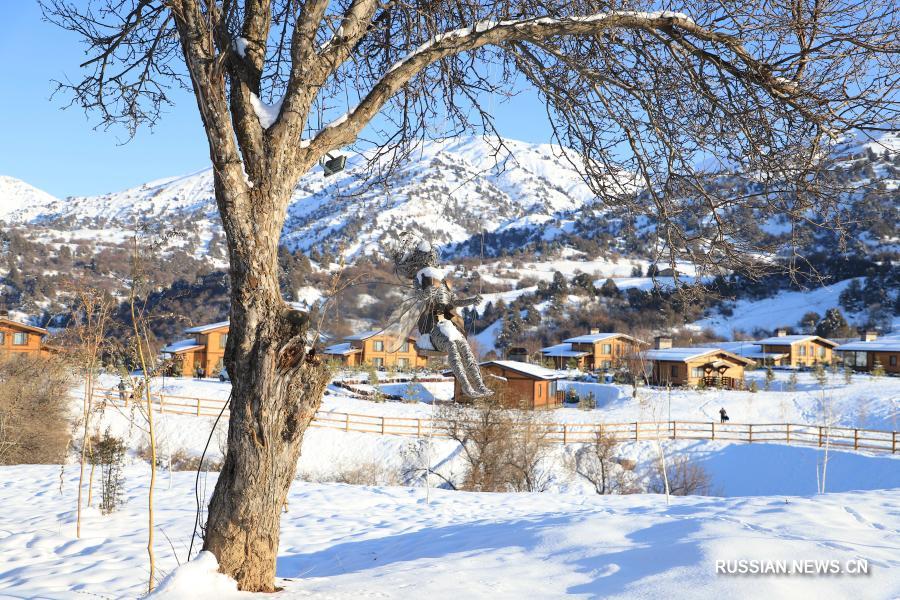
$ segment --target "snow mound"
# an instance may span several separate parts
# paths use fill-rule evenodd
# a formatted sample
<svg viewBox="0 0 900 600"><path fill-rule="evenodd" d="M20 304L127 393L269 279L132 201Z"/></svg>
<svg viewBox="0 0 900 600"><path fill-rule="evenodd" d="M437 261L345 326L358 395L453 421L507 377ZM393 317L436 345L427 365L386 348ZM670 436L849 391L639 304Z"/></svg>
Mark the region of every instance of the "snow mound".
<svg viewBox="0 0 900 600"><path fill-rule="evenodd" d="M180 566L169 574L157 588L147 598L166 600L180 600L189 598L193 600L229 600L233 598L249 598L252 594L237 591L237 584L234 580L218 571L218 563L216 558L210 551L202 551L192 560Z"/></svg>

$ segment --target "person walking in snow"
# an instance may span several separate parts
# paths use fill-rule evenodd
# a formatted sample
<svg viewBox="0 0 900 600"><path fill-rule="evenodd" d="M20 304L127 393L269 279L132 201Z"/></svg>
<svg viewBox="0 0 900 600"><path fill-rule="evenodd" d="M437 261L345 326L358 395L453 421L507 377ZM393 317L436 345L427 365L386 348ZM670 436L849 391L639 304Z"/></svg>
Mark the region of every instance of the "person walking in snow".
<svg viewBox="0 0 900 600"><path fill-rule="evenodd" d="M459 382L463 395L472 398L484 398L492 395L492 391L485 385L476 359L465 337L463 321L456 311L459 307L475 305L481 302L480 295L462 300L453 292L443 270L437 268L438 253L430 243L408 232L402 232L391 254L398 276L412 280L412 296L398 307L390 321L400 329L396 337L398 345L403 343L413 327L409 325L412 318L420 335L415 346L424 351L436 351L447 354L450 367Z"/></svg>
<svg viewBox="0 0 900 600"><path fill-rule="evenodd" d="M719 412L720 416L720 423L725 423L730 420L724 408L725 407L721 407Z"/></svg>

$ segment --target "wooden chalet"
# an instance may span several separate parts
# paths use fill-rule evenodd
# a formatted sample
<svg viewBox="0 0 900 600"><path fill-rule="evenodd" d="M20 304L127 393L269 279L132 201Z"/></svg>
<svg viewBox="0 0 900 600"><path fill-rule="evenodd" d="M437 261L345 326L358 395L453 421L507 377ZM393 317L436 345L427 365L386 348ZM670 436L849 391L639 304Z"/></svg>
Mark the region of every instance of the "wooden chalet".
<svg viewBox="0 0 900 600"><path fill-rule="evenodd" d="M860 340L843 344L834 349L844 365L858 371L871 372L875 367L876 363L881 365L886 374L900 374L900 338L878 340L876 332L870 331L865 331Z"/></svg>
<svg viewBox="0 0 900 600"><path fill-rule="evenodd" d="M173 359L173 366L170 372L172 375L188 377L197 375L198 369L202 369L204 377L216 376L223 369L223 361L229 328L229 321L215 323L188 328L183 333L192 336L163 347L162 352Z"/></svg>
<svg viewBox="0 0 900 600"><path fill-rule="evenodd" d="M760 346L762 353L774 355L779 354L783 357L771 360L774 366L799 367L812 367L820 364L829 366L833 360L833 349L839 345L835 342L816 335L788 335L784 329L778 329L775 336L756 341L756 345Z"/></svg>
<svg viewBox="0 0 900 600"><path fill-rule="evenodd" d="M537 409L555 408L563 405L564 395L557 390L557 381L564 378L562 374L538 365L510 360L493 360L480 363L486 383L502 381L504 389L504 404L512 408ZM466 402L471 400L463 395L459 382L454 380L454 400L458 402Z"/></svg>
<svg viewBox="0 0 900 600"><path fill-rule="evenodd" d="M654 349L646 351L643 355L649 370L649 380L652 385L691 386L703 385L731 389L743 389L745 367L752 365L754 361L720 348L712 347L672 347L671 338L657 337Z"/></svg>
<svg viewBox="0 0 900 600"><path fill-rule="evenodd" d="M377 368L394 367L401 369L419 368L427 365L428 358L417 350L414 337L406 339L395 351L391 351L396 345L395 338L381 331L368 331L346 337L343 342L326 347L322 352L326 360L332 361L344 366L351 366L372 365Z"/></svg>
<svg viewBox="0 0 900 600"><path fill-rule="evenodd" d="M635 357L650 344L627 335L619 333L603 333L593 329L589 334L566 339L562 343L541 349L541 354L544 359L553 362L555 368L560 369L568 368L570 364L575 364L579 369L592 371L601 370L608 370L620 367L628 360Z"/></svg>
<svg viewBox="0 0 900 600"><path fill-rule="evenodd" d="M46 356L50 350L42 345L42 340L48 333L47 329L27 325L10 319L5 315L0 315L0 354L10 355L15 354L26 354L38 356Z"/></svg>

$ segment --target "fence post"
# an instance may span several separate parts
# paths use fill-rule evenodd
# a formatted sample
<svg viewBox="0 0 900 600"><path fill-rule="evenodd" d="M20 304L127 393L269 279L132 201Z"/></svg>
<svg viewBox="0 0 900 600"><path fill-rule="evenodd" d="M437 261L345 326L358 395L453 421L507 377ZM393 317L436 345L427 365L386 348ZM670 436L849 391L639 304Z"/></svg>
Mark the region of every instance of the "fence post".
<svg viewBox="0 0 900 600"><path fill-rule="evenodd" d="M196 413L198 417L201 416L201 400L198 396L196 399L197 408L196 406Z"/></svg>
<svg viewBox="0 0 900 600"><path fill-rule="evenodd" d="M892 453L893 455L896 451L897 445L897 432L895 431L893 432L892 433Z"/></svg>
<svg viewBox="0 0 900 600"><path fill-rule="evenodd" d="M638 422L634 422L635 432L635 438L633 438L637 441L639 438L639 424Z"/></svg>
<svg viewBox="0 0 900 600"><path fill-rule="evenodd" d="M854 429L854 450L858 450L859 444L859 434L858 436L859 431L858 429Z"/></svg>
<svg viewBox="0 0 900 600"><path fill-rule="evenodd" d="M421 438L422 437L421 420L420 418L417 418L417 438Z"/></svg>
<svg viewBox="0 0 900 600"><path fill-rule="evenodd" d="M567 437L567 424L563 423L563 443L565 446L568 442Z"/></svg>
<svg viewBox="0 0 900 600"><path fill-rule="evenodd" d="M753 439L753 429L752 431L753 426L752 424L748 424L748 443L752 443Z"/></svg>
<svg viewBox="0 0 900 600"><path fill-rule="evenodd" d="M789 446L790 442L790 430L791 424L787 422L786 427L786 442Z"/></svg>
<svg viewBox="0 0 900 600"><path fill-rule="evenodd" d="M823 434L823 428L822 426L818 426L818 446L822 448Z"/></svg>
<svg viewBox="0 0 900 600"><path fill-rule="evenodd" d="M345 431L348 432L350 431L350 417L349 413L345 413Z"/></svg>
<svg viewBox="0 0 900 600"><path fill-rule="evenodd" d="M711 422L711 440L715 440L715 421Z"/></svg>
<svg viewBox="0 0 900 600"><path fill-rule="evenodd" d="M672 421L672 437L673 439L677 438L677 421Z"/></svg>
<svg viewBox="0 0 900 600"><path fill-rule="evenodd" d="M385 417L383 416L381 416L381 435L384 435L385 431Z"/></svg>
<svg viewBox="0 0 900 600"><path fill-rule="evenodd" d="M160 393L159 397L160 411L159 409L160 414L164 414L164 396Z"/></svg>

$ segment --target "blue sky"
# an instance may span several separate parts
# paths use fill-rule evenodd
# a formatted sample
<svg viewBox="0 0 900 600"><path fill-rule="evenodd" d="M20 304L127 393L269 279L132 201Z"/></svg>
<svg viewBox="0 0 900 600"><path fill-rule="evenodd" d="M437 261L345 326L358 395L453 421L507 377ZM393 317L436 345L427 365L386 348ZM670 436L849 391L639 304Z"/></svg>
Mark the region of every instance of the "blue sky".
<svg viewBox="0 0 900 600"><path fill-rule="evenodd" d="M0 174L19 178L56 196L91 195L120 190L155 179L195 172L208 166L208 149L193 96L175 91L176 104L168 109L161 121L153 130L143 129L127 144L127 134L121 129L97 130L98 118L74 107L62 111L69 97L59 96L51 100L52 80L77 79L81 73L78 66L84 59L84 48L76 35L44 22L35 0L3 0L0 14L5 32L0 38L0 79L3 83L0 92ZM532 142L548 142L550 134L544 110L535 94L524 93L510 101L496 106L498 126L504 136Z"/></svg>

